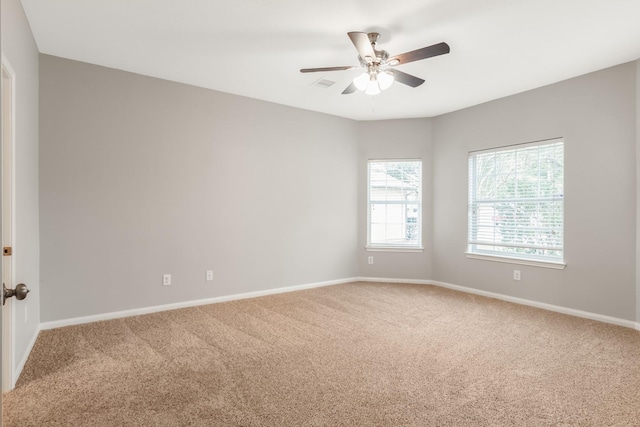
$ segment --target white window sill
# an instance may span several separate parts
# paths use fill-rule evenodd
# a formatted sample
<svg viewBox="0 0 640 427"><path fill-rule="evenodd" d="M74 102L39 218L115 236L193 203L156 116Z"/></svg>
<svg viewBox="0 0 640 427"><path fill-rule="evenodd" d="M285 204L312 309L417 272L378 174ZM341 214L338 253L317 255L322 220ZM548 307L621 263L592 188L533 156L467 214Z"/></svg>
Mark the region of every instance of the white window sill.
<svg viewBox="0 0 640 427"><path fill-rule="evenodd" d="M366 251L381 252L422 252L424 251L423 247L405 247L383 246L365 246Z"/></svg>
<svg viewBox="0 0 640 427"><path fill-rule="evenodd" d="M496 262L510 263L515 264L539 267L554 269L564 269L566 266L566 264L561 262L543 261L529 260L510 257L493 255L489 255L465 252L467 258L474 259L484 260Z"/></svg>

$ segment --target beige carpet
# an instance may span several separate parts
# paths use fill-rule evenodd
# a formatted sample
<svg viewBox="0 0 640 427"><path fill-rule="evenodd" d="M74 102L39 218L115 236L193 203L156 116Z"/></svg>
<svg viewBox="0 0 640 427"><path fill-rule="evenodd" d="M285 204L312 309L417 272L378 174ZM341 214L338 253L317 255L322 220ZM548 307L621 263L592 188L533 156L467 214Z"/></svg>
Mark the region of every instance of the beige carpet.
<svg viewBox="0 0 640 427"><path fill-rule="evenodd" d="M15 390L5 396L5 426L506 426L640 426L640 335L637 331L425 285L354 283L253 299L230 302L58 329L42 332Z"/></svg>

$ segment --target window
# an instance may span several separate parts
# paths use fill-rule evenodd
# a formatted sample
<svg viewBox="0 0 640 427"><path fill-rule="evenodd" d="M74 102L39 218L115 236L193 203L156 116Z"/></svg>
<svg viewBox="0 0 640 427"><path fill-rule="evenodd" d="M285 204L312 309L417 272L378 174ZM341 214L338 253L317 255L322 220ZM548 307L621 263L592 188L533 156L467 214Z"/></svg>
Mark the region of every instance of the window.
<svg viewBox="0 0 640 427"><path fill-rule="evenodd" d="M368 233L367 248L422 249L421 226L422 222L421 201L422 162L418 160L377 160L368 162Z"/></svg>
<svg viewBox="0 0 640 427"><path fill-rule="evenodd" d="M504 257L519 260L531 261L535 265L551 266L563 265L564 219L564 144L561 139L519 145L497 149L469 153L468 254Z"/></svg>

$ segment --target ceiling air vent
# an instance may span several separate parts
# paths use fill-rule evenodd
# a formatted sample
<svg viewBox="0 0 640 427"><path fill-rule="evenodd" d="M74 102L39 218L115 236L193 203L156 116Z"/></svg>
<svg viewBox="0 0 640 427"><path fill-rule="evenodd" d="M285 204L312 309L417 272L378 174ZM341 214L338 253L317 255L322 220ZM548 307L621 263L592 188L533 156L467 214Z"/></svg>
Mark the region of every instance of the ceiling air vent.
<svg viewBox="0 0 640 427"><path fill-rule="evenodd" d="M333 81L325 79L320 79L318 80L311 85L322 88L326 88L325 89L330 87L336 83L337 82Z"/></svg>

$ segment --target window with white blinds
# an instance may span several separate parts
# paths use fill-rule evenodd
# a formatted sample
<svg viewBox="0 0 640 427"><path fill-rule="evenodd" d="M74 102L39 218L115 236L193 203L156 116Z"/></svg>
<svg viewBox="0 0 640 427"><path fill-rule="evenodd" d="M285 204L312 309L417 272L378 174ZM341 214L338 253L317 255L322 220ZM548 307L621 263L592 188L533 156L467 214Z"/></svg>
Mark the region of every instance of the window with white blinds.
<svg viewBox="0 0 640 427"><path fill-rule="evenodd" d="M494 256L562 264L564 255L564 144L562 139L544 141L469 153L468 250L470 254Z"/></svg>
<svg viewBox="0 0 640 427"><path fill-rule="evenodd" d="M421 231L422 216L421 211L421 200L422 162L418 160L375 160L368 163L368 230L367 248L378 248L421 249L422 244Z"/></svg>

